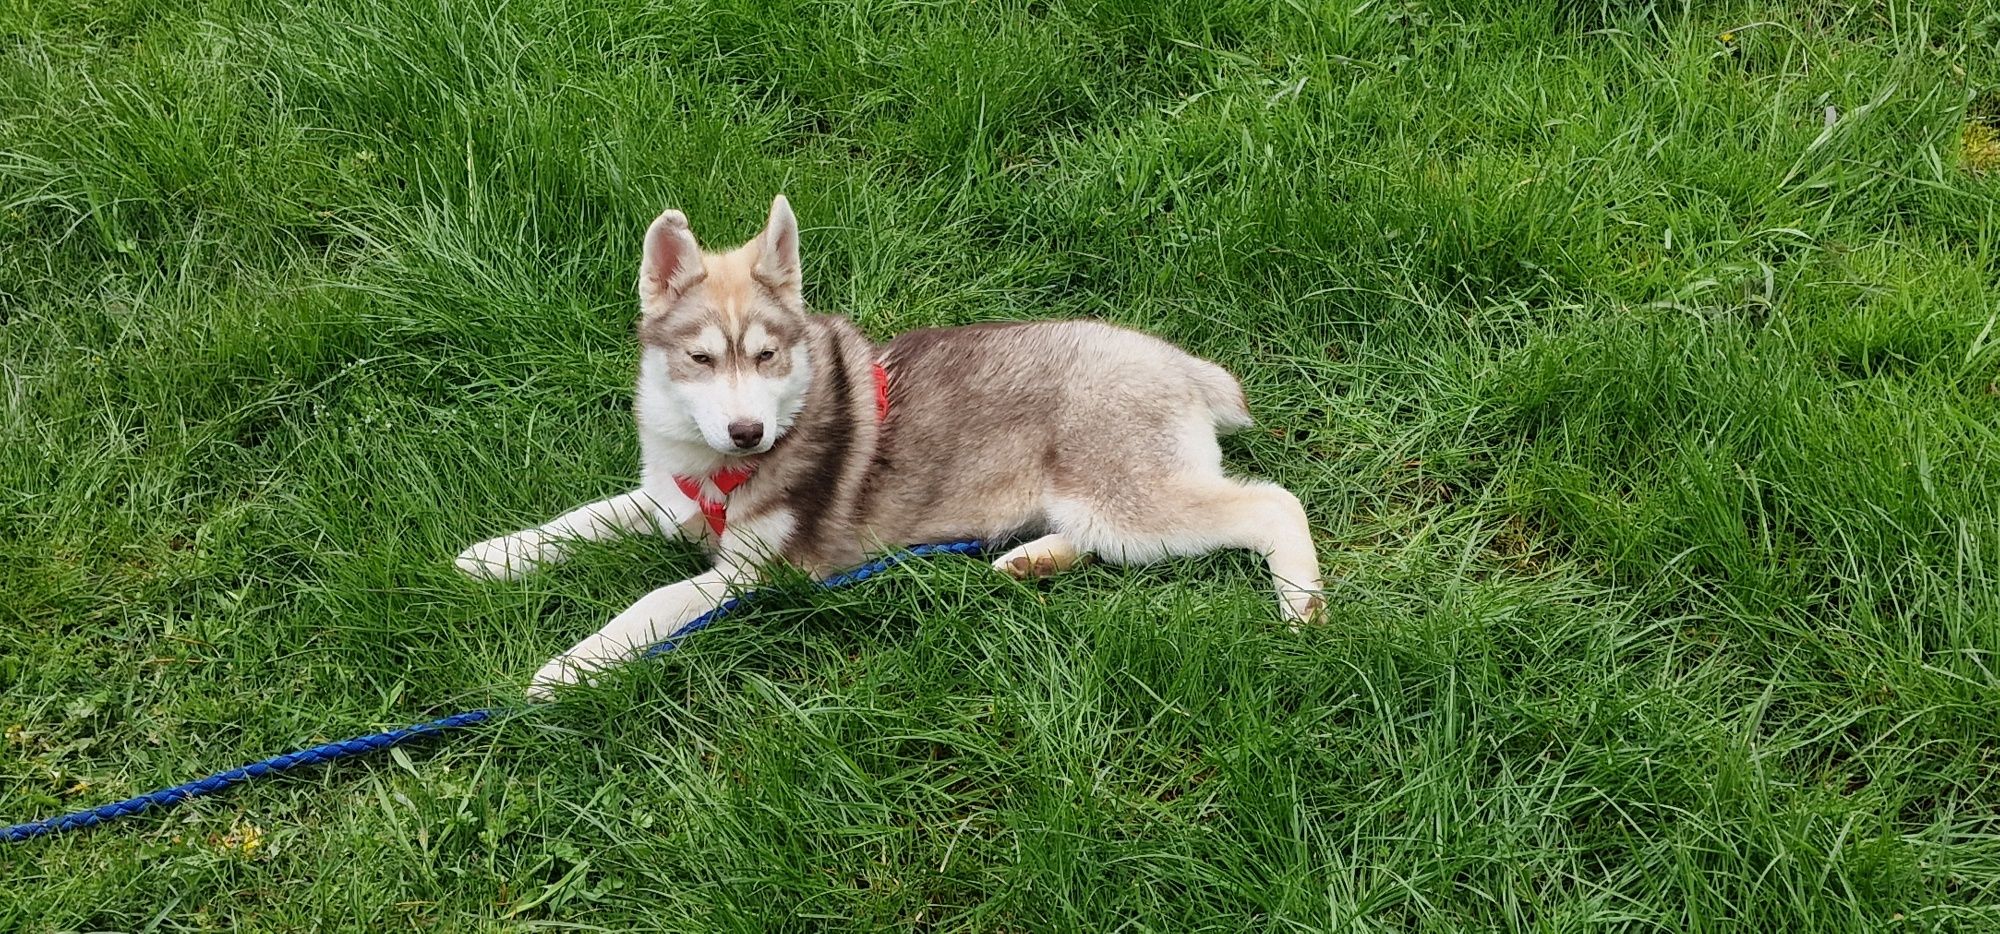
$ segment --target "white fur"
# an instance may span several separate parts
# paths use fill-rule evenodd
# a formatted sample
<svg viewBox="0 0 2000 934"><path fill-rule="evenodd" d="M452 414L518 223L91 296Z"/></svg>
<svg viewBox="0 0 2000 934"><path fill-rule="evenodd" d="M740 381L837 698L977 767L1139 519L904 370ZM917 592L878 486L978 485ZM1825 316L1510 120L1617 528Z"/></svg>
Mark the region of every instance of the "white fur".
<svg viewBox="0 0 2000 934"><path fill-rule="evenodd" d="M545 698L553 688L588 677L591 673L632 659L651 646L671 638L693 620L721 605L734 591L755 581L757 568L773 555L795 524L790 513L775 512L748 522L730 522L721 540L718 567L693 578L652 591L593 634L543 665L530 684L529 697Z"/></svg>
<svg viewBox="0 0 2000 934"><path fill-rule="evenodd" d="M724 565L747 569L755 568L765 564L777 557L783 544L796 526L795 518L789 511L773 511L746 521L738 521L733 518L727 525L717 548L719 559Z"/></svg>
<svg viewBox="0 0 2000 934"><path fill-rule="evenodd" d="M1007 561L1036 549L1060 558L1065 547L1074 553L1093 554L1115 564L1143 564L1169 557L1198 555L1225 548L1245 548L1265 556L1282 609L1294 624L1315 614L1323 598L1316 551L1302 505L1292 493L1277 484L1226 476L1210 413L1193 414L1176 430L1175 449L1184 471L1159 492L1180 504L1177 508L1154 511L1143 525L1127 525L1114 520L1096 504L1051 497L1044 502L1050 526L1060 531L1061 543L1039 540L1007 554L994 566L1008 571Z"/></svg>
<svg viewBox="0 0 2000 934"><path fill-rule="evenodd" d="M675 489L662 497L642 488L577 508L539 526L480 542L463 550L454 561L461 571L473 577L492 579L515 579L543 565L567 558L569 541L603 541L620 535L646 532L673 533L699 512L695 503Z"/></svg>
<svg viewBox="0 0 2000 934"><path fill-rule="evenodd" d="M1010 549L992 563L995 569L1012 576L1021 577L1042 576L1063 571L1075 565L1083 556L1074 543L1063 533L1051 533Z"/></svg>
<svg viewBox="0 0 2000 934"><path fill-rule="evenodd" d="M750 456L768 451L802 408L812 375L805 347L796 345L791 352L793 366L785 376L774 378L752 371L716 375L700 381L677 381L668 377L667 354L677 352L648 346L642 355L639 393L643 424L674 440L699 440L715 452L727 456ZM755 420L766 427L762 443L749 449L736 447L727 430L732 421ZM719 357L721 342L718 331L712 353Z"/></svg>
<svg viewBox="0 0 2000 934"><path fill-rule="evenodd" d="M720 567L648 593L598 631L544 665L533 677L527 696L534 699L546 699L557 686L572 684L594 672L632 659L644 649L672 637L694 619L722 604L732 590L732 579Z"/></svg>

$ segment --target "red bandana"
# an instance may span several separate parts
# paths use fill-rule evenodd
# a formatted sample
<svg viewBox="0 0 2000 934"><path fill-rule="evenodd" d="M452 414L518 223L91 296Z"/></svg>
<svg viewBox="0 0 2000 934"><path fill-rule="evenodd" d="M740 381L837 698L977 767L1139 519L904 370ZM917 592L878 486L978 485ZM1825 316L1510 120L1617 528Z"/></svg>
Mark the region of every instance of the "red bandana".
<svg viewBox="0 0 2000 934"><path fill-rule="evenodd" d="M754 462L746 462L735 466L723 468L705 478L697 478L676 474L673 479L676 485L686 496L697 503L711 530L719 539L726 526L727 496L750 478L756 467ZM878 421L886 421L889 407L889 381L886 369L879 362L871 364ZM718 496L712 499L708 497L704 484L712 485Z"/></svg>

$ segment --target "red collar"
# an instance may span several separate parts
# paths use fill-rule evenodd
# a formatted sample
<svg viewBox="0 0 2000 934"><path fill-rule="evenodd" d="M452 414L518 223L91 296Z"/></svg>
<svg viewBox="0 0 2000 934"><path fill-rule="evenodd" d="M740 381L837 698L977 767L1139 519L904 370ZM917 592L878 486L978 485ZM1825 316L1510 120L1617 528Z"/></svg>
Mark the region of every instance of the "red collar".
<svg viewBox="0 0 2000 934"><path fill-rule="evenodd" d="M673 478L676 485L687 497L696 502L713 533L720 538L726 526L727 495L747 481L756 469L756 462L746 462L719 470L703 479L676 474ZM886 421L889 409L889 383L887 371L880 362L871 364L878 423ZM715 491L712 499L709 494L709 487Z"/></svg>

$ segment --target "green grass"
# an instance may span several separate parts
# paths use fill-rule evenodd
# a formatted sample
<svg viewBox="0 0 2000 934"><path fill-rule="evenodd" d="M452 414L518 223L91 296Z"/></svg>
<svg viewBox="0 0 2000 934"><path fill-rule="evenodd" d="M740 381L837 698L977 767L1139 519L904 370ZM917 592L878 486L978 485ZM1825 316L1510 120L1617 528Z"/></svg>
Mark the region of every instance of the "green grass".
<svg viewBox="0 0 2000 934"><path fill-rule="evenodd" d="M1232 463L1296 489L1317 525L1332 593L1325 625L1288 634L1245 554L1017 585L968 560L940 559L842 593L793 592L530 718L72 836L0 849L0 930L598 929L2000 931L2000 167L1972 143L2000 124L2000 9L1978 0L1667 5L1569 0L978 3L568 0L6 0L0 4L0 821L95 805L306 744L515 698L531 670L646 590L700 566L685 549L644 539L587 549L571 566L514 585L473 584L449 567L458 548L630 486L638 469L627 404L638 236L663 206L683 207L709 243L745 238L782 189L804 224L809 299L884 338L908 327L1022 317L1099 316L1167 335L1241 373L1261 428L1227 444Z"/></svg>

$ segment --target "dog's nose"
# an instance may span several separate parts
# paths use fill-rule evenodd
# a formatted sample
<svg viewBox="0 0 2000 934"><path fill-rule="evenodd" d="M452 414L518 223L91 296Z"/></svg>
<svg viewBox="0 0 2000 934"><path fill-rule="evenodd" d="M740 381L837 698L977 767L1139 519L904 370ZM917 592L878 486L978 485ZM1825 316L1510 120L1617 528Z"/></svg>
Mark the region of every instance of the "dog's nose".
<svg viewBox="0 0 2000 934"><path fill-rule="evenodd" d="M727 431L732 441L737 447L747 449L757 446L762 440L764 435L764 426L760 421L752 420L742 420L729 423Z"/></svg>

